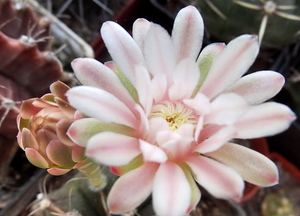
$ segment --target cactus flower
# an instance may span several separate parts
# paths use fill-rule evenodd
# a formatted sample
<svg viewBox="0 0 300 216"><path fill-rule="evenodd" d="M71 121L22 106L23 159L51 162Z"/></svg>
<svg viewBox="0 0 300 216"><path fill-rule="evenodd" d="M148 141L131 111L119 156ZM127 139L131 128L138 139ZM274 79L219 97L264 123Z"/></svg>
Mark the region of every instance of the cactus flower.
<svg viewBox="0 0 300 216"><path fill-rule="evenodd" d="M77 77L84 86L72 87L66 94L70 104L89 118L79 119L72 124L67 133L74 142L86 148L86 155L99 163L112 167L113 172L121 175L112 188L107 199L109 211L116 214L125 213L137 207L152 193L153 205L156 214L162 216L181 216L193 210L200 199L201 195L196 182L217 198L239 200L242 195L245 181L261 186L270 186L278 183L278 172L274 163L262 155L250 149L228 141L234 138L246 139L272 135L287 129L295 118L294 114L287 106L273 102L264 102L279 92L284 83L284 78L278 73L271 71L261 71L243 76L254 61L258 53L259 46L257 36L243 35L233 40L227 45L219 43L209 45L199 54L202 45L203 23L200 13L191 5L181 10L176 17L171 37L163 27L140 18L133 24L133 38L116 23L109 21L103 24L101 31L102 37L113 60L104 64L90 58L80 58L73 61L72 66Z"/></svg>

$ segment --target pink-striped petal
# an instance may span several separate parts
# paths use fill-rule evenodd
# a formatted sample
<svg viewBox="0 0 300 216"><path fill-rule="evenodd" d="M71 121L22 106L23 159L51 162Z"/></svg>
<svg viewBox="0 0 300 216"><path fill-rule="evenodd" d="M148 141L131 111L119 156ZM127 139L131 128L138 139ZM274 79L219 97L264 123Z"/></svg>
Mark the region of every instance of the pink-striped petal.
<svg viewBox="0 0 300 216"><path fill-rule="evenodd" d="M168 92L170 100L174 101L187 98L190 98L192 93L195 88L199 78L200 74L197 63L196 63L194 59L185 59L180 62L179 62L174 71L173 74L172 79L173 77L173 83L170 87Z"/></svg>
<svg viewBox="0 0 300 216"><path fill-rule="evenodd" d="M214 44L210 44L203 49L200 54L197 60L197 64L199 65L199 68L201 75L195 88L192 97L193 97L197 94L199 90L202 85L208 74L212 64L215 59L216 56L225 48L225 44L221 43L212 43Z"/></svg>
<svg viewBox="0 0 300 216"><path fill-rule="evenodd" d="M202 18L199 12L195 7L191 6L187 6L179 11L175 19L173 27L172 35L172 39L175 47L176 59L177 63L184 59L189 58L193 59L195 61L200 51L202 45L202 41L204 30L204 26Z"/></svg>
<svg viewBox="0 0 300 216"><path fill-rule="evenodd" d="M131 82L128 78L115 63L116 62L110 61L106 62L105 61L104 65L109 68L117 75L123 86L124 86L131 96L136 103L139 103L138 97L138 93L135 87L133 82ZM134 75L134 79L136 80L136 78Z"/></svg>
<svg viewBox="0 0 300 216"><path fill-rule="evenodd" d="M67 96L70 104L84 114L88 116L96 118L101 121L106 122L110 122L127 125L133 127L137 124L135 116L133 114L126 105L117 98L111 94L103 90L94 87L84 86L77 86L79 87L74 87L67 92Z"/></svg>
<svg viewBox="0 0 300 216"><path fill-rule="evenodd" d="M180 133L175 133L171 131L162 131L157 134L157 142L162 149L164 149L165 152L173 158L171 159L181 160L185 155L186 153L190 151L190 146L192 142L194 140L192 136L188 137L184 137L179 134ZM188 128L191 125L187 125Z"/></svg>
<svg viewBox="0 0 300 216"><path fill-rule="evenodd" d="M143 155L143 158L145 162L151 162L162 163L166 162L168 158L166 154L162 149L155 145L154 145L142 140L138 140L140 141L140 148Z"/></svg>
<svg viewBox="0 0 300 216"><path fill-rule="evenodd" d="M118 98L128 106L132 109L135 103L131 96L119 79L115 73L107 67L101 63L94 59L88 58L78 58L72 61L72 67L76 75L76 76L83 85L93 86L104 90L112 94Z"/></svg>
<svg viewBox="0 0 300 216"><path fill-rule="evenodd" d="M135 75L135 66L138 65L144 64L144 59L141 51L138 46L130 35L121 26L116 23L111 21L107 21L102 25L101 32L102 37L111 57L121 70L125 74L132 84L136 84Z"/></svg>
<svg viewBox="0 0 300 216"><path fill-rule="evenodd" d="M167 131L169 130L169 126L166 120L162 118L158 117L159 118L151 118L149 121L149 133L147 139L148 142L151 143L155 143L156 141L156 136L159 131Z"/></svg>
<svg viewBox="0 0 300 216"><path fill-rule="evenodd" d="M242 196L244 187L244 182L242 178L236 171L231 168L212 159L201 156L192 156L187 158L186 162L192 170L195 176L195 180L210 193L214 196L218 198L225 199L232 199L236 201L240 200Z"/></svg>
<svg viewBox="0 0 300 216"><path fill-rule="evenodd" d="M222 128L214 134L206 139L195 147L194 151L201 153L205 153L214 151L220 148L221 147L231 139L234 137L235 133L235 128L232 126L226 126Z"/></svg>
<svg viewBox="0 0 300 216"><path fill-rule="evenodd" d="M259 46L257 36L249 35L243 35L231 41L217 56L213 62L208 74L200 90L200 92L211 98L216 96L227 88L239 79L248 69L253 63L257 55L259 50Z"/></svg>
<svg viewBox="0 0 300 216"><path fill-rule="evenodd" d="M250 105L254 105L259 104L269 99L277 94L281 90L283 86L285 81L283 76L277 72L271 71L260 71L245 76L240 79L232 86L225 92L232 92L237 94L243 97Z"/></svg>
<svg viewBox="0 0 300 216"><path fill-rule="evenodd" d="M228 93L226 94L222 94L217 97L211 104L211 112L207 115L204 118L204 124L231 124L238 120L242 114L243 115L246 112L249 106L248 105L244 99L240 96L236 94L232 93Z"/></svg>
<svg viewBox="0 0 300 216"><path fill-rule="evenodd" d="M134 137L136 136L136 132L135 130L131 128L126 126L113 123L110 123L102 122L96 119L92 118L85 118L77 120L76 121L72 123L67 132L67 134L73 142L83 147L86 147L87 143L90 138L98 133L108 131Z"/></svg>
<svg viewBox="0 0 300 216"><path fill-rule="evenodd" d="M200 136L196 137L197 142L200 143L217 133L219 130L227 126L225 125L215 125L217 124L205 125L203 124L202 130L201 130L199 135ZM200 127L201 128L201 124Z"/></svg>
<svg viewBox="0 0 300 216"><path fill-rule="evenodd" d="M265 156L255 151L237 144L231 143L227 143L216 151L206 154L209 156L233 168L242 176L244 180L256 185L263 186L263 187L267 186L271 186L278 183L278 171L276 165L269 159Z"/></svg>
<svg viewBox="0 0 300 216"><path fill-rule="evenodd" d="M195 97L191 99L185 99L183 100L184 104L185 104L191 108L195 110L198 115L204 115L208 114L211 110L211 106L210 101L204 94L198 93L197 93Z"/></svg>
<svg viewBox="0 0 300 216"><path fill-rule="evenodd" d="M157 215L162 216L183 216L187 211L190 205L191 197L192 193L190 185L183 171L177 164L171 162L167 162L160 165L159 169L158 169L154 179L152 196L153 198L153 203L154 209Z"/></svg>
<svg viewBox="0 0 300 216"><path fill-rule="evenodd" d="M132 34L133 38L138 45L139 47L142 51L143 53L144 47L145 39L147 35L151 23L145 19L140 19L142 18L138 19L133 23L133 25Z"/></svg>
<svg viewBox="0 0 300 216"><path fill-rule="evenodd" d="M145 58L147 67L150 73L155 77L156 75L165 74L167 77L167 82L170 83L171 81L171 76L173 71L175 67L175 59L172 41L167 31L159 25L151 23L145 42Z"/></svg>
<svg viewBox="0 0 300 216"><path fill-rule="evenodd" d="M152 188L154 176L158 168L159 164L155 163L145 163L145 164L135 169L128 172L119 178L114 184L109 193L107 200L108 208L111 213L120 214L124 214L127 212L132 210L137 207L150 195Z"/></svg>
<svg viewBox="0 0 300 216"><path fill-rule="evenodd" d="M124 135L111 132L103 132L93 136L88 142L86 149L86 155L96 161L105 165L110 166L120 166L124 165L128 163L137 156L141 153L139 146L139 140L135 138L126 136Z"/></svg>
<svg viewBox="0 0 300 216"><path fill-rule="evenodd" d="M248 139L249 138L255 138L274 135L274 134L279 133L287 129L295 118L296 118L295 114L291 111L289 107L278 103L273 102L264 103L259 105L253 106L235 123L235 125L237 132L236 138Z"/></svg>

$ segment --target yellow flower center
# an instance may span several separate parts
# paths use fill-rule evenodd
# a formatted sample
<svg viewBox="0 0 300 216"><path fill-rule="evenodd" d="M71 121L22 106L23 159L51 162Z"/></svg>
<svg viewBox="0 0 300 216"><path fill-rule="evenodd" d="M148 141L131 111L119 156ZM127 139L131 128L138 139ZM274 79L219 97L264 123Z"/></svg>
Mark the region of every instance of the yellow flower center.
<svg viewBox="0 0 300 216"><path fill-rule="evenodd" d="M190 124L196 124L197 120L197 118L194 114L193 109L190 108L185 106L184 104L177 102L172 103L172 102L165 101L165 102L153 106L151 112L148 119L160 117L164 119L168 122L170 129L170 130L175 131L179 128L180 125L189 123Z"/></svg>

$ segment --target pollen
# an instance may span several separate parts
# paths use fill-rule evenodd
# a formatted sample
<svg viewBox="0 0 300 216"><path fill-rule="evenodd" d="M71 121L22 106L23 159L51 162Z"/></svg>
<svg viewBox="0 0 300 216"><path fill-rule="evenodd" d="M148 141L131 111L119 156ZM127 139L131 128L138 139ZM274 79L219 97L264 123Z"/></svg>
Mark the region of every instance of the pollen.
<svg viewBox="0 0 300 216"><path fill-rule="evenodd" d="M170 102L166 101L164 102L153 106L152 110L149 116L149 119L154 118L160 117L164 119L168 122L170 129L170 130L175 131L183 124L196 124L197 120L197 118L194 114L194 110L188 107L181 103L177 102Z"/></svg>

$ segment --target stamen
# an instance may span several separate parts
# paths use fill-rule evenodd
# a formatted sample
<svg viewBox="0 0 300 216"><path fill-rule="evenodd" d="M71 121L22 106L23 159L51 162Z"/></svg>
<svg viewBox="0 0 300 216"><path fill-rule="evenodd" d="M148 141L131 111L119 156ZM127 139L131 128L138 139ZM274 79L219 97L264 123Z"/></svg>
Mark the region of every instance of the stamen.
<svg viewBox="0 0 300 216"><path fill-rule="evenodd" d="M182 124L188 124L186 123L192 124L196 124L197 120L196 116L194 114L193 109L190 108L181 103L177 102L174 103L166 101L165 102L153 106L152 110L149 116L149 119L154 118L160 117L164 119L168 122L169 126L172 131L176 131Z"/></svg>

